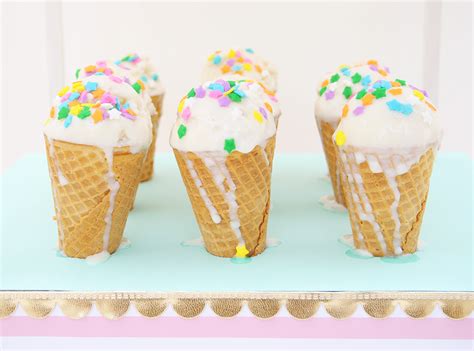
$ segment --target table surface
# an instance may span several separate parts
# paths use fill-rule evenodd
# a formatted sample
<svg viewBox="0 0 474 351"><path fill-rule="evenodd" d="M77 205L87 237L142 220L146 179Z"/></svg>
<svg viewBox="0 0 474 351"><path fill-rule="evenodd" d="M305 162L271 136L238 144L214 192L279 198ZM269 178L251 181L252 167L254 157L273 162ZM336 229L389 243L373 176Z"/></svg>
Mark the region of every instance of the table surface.
<svg viewBox="0 0 474 351"><path fill-rule="evenodd" d="M159 154L156 158L156 173L153 180L140 185L135 208L130 214L124 234L131 242L130 247L122 249L101 265L89 265L83 260L60 257L56 254L57 235L50 184L45 155L33 154L22 159L2 175L1 230L1 290L132 291L193 292L270 291L284 292L339 291L473 291L472 188L472 160L465 155L439 153L431 181L431 188L422 228L423 249L413 256L392 260L376 258L361 259L353 256L350 249L338 240L343 235L351 232L347 213L328 211L317 200L331 191L323 155L309 154L276 155L272 183L272 208L269 223L268 235L272 242L282 242L244 264L237 264L228 259L215 257L207 253L203 247L186 245L199 237L199 231L173 156L169 154Z"/></svg>

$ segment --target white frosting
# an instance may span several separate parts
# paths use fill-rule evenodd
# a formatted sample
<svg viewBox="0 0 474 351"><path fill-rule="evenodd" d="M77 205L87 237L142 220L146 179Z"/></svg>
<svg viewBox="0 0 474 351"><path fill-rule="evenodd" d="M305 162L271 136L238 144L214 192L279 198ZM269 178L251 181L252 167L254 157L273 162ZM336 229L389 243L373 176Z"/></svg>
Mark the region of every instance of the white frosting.
<svg viewBox="0 0 474 351"><path fill-rule="evenodd" d="M320 197L319 201L324 208L331 211L342 212L346 212L346 208L342 205L337 202L334 196L335 195L325 195L321 197Z"/></svg>
<svg viewBox="0 0 474 351"><path fill-rule="evenodd" d="M347 70L342 69L327 75L328 84L326 89L321 96L320 92L323 87L319 85L315 105L315 115L316 119L330 123L336 128L341 116L342 109L349 99L343 94L345 87L350 87L352 91L352 95L356 94L367 86L367 82L373 83L381 79L387 79L387 75L383 75L376 70L374 70L376 66L383 71L381 72L386 72L386 70L377 66L367 64L355 65L346 68ZM352 78L357 72L362 78L359 82L353 83ZM330 82L331 77L336 74L338 74L340 79L333 83ZM331 98L328 98L333 95L335 95Z"/></svg>
<svg viewBox="0 0 474 351"><path fill-rule="evenodd" d="M231 101L228 106L220 106L218 99L210 96L211 91L210 86L216 82L208 82L204 84L205 96L201 98L195 97L185 99L175 124L171 131L170 143L173 148L183 151L202 152L214 151L219 152L225 152L224 147L226 140L234 139L235 145L235 150L245 153L251 152L256 145L264 145L268 139L275 135L276 127L274 117L280 114L280 109L275 102L271 103L273 113L265 107L265 103L270 104L272 98L266 94L261 86L255 82L247 82L237 83L238 87L245 95L240 102ZM261 108L265 109L266 118L261 118L259 122L255 117L255 111L260 111ZM180 138L178 131L181 126L186 127L186 134Z"/></svg>
<svg viewBox="0 0 474 351"><path fill-rule="evenodd" d="M93 82L97 83L99 88L129 103L130 107L137 115L135 120L131 120L120 116L120 112L114 108L109 110L110 118L95 123L92 116L82 119L74 116L69 126L65 128L65 120L56 118L61 102L61 97L57 96L54 101L54 107L56 111L56 116L50 118L44 128L44 134L51 139L64 141L73 143L97 146L103 148L129 146L134 153L148 148L151 142L152 136L152 126L150 116L144 100L141 95L137 94L133 88L127 84L114 82L105 76L91 76L83 80L84 85L88 82ZM91 107L92 114L95 109Z"/></svg>
<svg viewBox="0 0 474 351"><path fill-rule="evenodd" d="M219 50L210 56L203 69L201 80L201 82L205 82L216 79L224 75L238 76L240 79L245 78L262 82L267 88L273 91L277 91L277 70L270 62L257 55L250 49L232 49L228 50ZM222 68L226 65L230 67L229 72L223 72ZM261 72L258 72L256 65L261 68ZM228 60L234 60L233 65L229 66L228 64L233 62ZM238 62L240 56L244 62ZM240 70L236 71L237 66L241 68ZM242 66L247 63L250 66ZM220 57L220 59L216 59L216 57ZM236 72L242 73L238 75Z"/></svg>
<svg viewBox="0 0 474 351"><path fill-rule="evenodd" d="M362 105L361 100L353 98L348 102L348 116L342 119L334 135L335 137L341 131L346 139L344 145L360 148L390 149L423 148L433 144L438 144L442 136L441 123L437 112L433 111L427 104L428 98L423 98L423 102L413 94L415 90L407 86L399 87L403 93L394 96L388 93L386 97L373 100L372 104L364 107L364 112L358 115L353 112ZM396 99L401 104L409 106L414 110L409 114L404 114L398 111L391 110L387 104Z"/></svg>
<svg viewBox="0 0 474 351"><path fill-rule="evenodd" d="M136 79L140 79L146 84L148 92L152 96L162 95L165 91L161 80L159 76L155 67L148 56L139 57L139 59L137 62L119 61L116 62L121 68L129 72L130 77Z"/></svg>

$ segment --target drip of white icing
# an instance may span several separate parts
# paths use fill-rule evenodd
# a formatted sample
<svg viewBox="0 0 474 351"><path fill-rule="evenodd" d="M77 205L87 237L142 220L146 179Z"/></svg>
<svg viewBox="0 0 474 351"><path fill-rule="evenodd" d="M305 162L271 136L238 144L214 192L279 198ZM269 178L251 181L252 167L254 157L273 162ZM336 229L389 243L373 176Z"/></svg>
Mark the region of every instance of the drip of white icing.
<svg viewBox="0 0 474 351"><path fill-rule="evenodd" d="M262 150L262 154L265 160L267 166L269 166L270 163L269 160L267 153L263 147Z"/></svg>
<svg viewBox="0 0 474 351"><path fill-rule="evenodd" d="M213 177L213 179L225 198L229 208L229 213L230 225L236 235L240 245L245 245L240 228L240 220L238 214L238 206L236 194L236 186L226 165L226 155L222 156L215 153L211 156L204 153L200 155L203 158L204 162L210 171ZM228 189L228 190L225 189L224 184L225 179Z"/></svg>
<svg viewBox="0 0 474 351"><path fill-rule="evenodd" d="M346 211L346 208L342 205L337 202L334 196L335 195L323 195L319 200L319 201L323 206L325 209L333 211L344 212Z"/></svg>
<svg viewBox="0 0 474 351"><path fill-rule="evenodd" d="M369 250L363 249L354 249L354 252L361 256L366 257L374 257L373 254L368 251Z"/></svg>
<svg viewBox="0 0 474 351"><path fill-rule="evenodd" d="M339 241L346 245L350 246L350 247L354 248L354 244L353 235L351 234L346 234L339 238Z"/></svg>
<svg viewBox="0 0 474 351"><path fill-rule="evenodd" d="M269 248L277 247L281 245L281 240L274 238L268 238L267 236L266 243L266 247Z"/></svg>
<svg viewBox="0 0 474 351"><path fill-rule="evenodd" d="M185 158L185 162L189 172L195 184L198 189L202 199L204 202L214 223L218 224L221 222L221 218L217 210L210 199L206 191L202 186L202 182L199 178L192 161L186 158L186 154L182 153L183 158Z"/></svg>
<svg viewBox="0 0 474 351"><path fill-rule="evenodd" d="M130 247L131 246L131 242L128 238L124 237L122 239L119 247L118 250L126 249Z"/></svg>
<svg viewBox="0 0 474 351"><path fill-rule="evenodd" d="M106 224L103 237L103 248L104 252L107 252L109 244L111 227L112 227L112 219L113 213L115 206L115 199L120 186L119 182L115 179L115 175L113 172L113 148L112 147L108 148L103 148L104 153L108 163L108 172L106 178L109 188L110 192L109 201L109 207L106 213L104 220Z"/></svg>
<svg viewBox="0 0 474 351"><path fill-rule="evenodd" d="M106 261L111 257L110 253L104 250L104 251L101 252L87 257L86 258L85 260L87 264L92 265L96 265L102 263Z"/></svg>
<svg viewBox="0 0 474 351"><path fill-rule="evenodd" d="M54 143L53 145L54 140L50 138L48 138L49 146L50 156L53 160L55 164L56 169L59 182L61 186L67 185L69 183L67 179L62 172L57 159L55 156Z"/></svg>

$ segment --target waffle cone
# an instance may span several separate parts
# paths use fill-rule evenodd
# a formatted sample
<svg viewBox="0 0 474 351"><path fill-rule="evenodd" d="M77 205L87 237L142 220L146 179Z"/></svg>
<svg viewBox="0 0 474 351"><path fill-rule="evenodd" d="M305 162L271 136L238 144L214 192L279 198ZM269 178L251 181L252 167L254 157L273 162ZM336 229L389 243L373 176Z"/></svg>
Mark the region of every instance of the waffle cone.
<svg viewBox="0 0 474 351"><path fill-rule="evenodd" d="M399 201L395 211L392 207L396 198L394 190L390 185L388 178L384 172L373 173L368 162L357 163L355 159L357 150L347 151L339 150L338 157L339 166L342 171L343 187L349 213L355 246L360 249L365 249L375 256L390 256L408 253L414 253L417 249L419 235L429 189L429 183L435 156L433 148L429 148L405 173L395 176L396 186L399 193ZM387 161L393 165L400 160L400 155L393 155ZM400 228L396 231L396 223L394 217L398 214ZM365 154L365 160L378 156ZM369 212L373 217L375 224L366 216ZM370 207L365 204L368 200Z"/></svg>
<svg viewBox="0 0 474 351"><path fill-rule="evenodd" d="M141 177L141 183L149 180L153 177L154 163L154 159L158 129L162 113L163 99L164 95L157 95L155 96L151 96L152 102L156 110L156 114L151 116L152 126L152 141L145 159L142 170Z"/></svg>
<svg viewBox="0 0 474 351"><path fill-rule="evenodd" d="M320 134L322 141L323 148L328 167L330 177L334 195L336 202L346 207L346 202L344 196L344 192L342 186L341 173L338 168L336 150L332 137L336 129L329 123L323 121L319 121Z"/></svg>
<svg viewBox="0 0 474 351"><path fill-rule="evenodd" d="M45 137L48 163L53 191L60 248L68 257L84 258L104 251L104 235L106 231L106 224L105 219L110 206L111 191L107 179L109 167L105 152L99 147L63 142L54 140L51 145L49 140ZM112 169L115 179L120 186L116 194L112 214L107 251L111 253L115 252L120 245L128 214L133 202L138 185L145 152L131 153L128 147L114 148L113 154Z"/></svg>
<svg viewBox="0 0 474 351"><path fill-rule="evenodd" d="M275 137L271 137L264 148L258 146L248 153L232 152L223 160L236 187L235 193L238 206L237 212L240 223L240 231L246 247L249 252L248 256L255 256L264 251L266 243L266 236L269 210L270 206L270 195L271 175L275 143ZM236 248L239 243L236 233L231 227L230 208L226 199L216 183L212 174L201 155L190 152L182 152L174 150L175 156L195 214L207 251L214 255L224 257L233 257L236 253ZM191 162L201 184L201 191L204 191L221 218L220 224L215 223L195 181L192 176L186 161ZM226 179L224 184L225 190L229 191L229 184Z"/></svg>

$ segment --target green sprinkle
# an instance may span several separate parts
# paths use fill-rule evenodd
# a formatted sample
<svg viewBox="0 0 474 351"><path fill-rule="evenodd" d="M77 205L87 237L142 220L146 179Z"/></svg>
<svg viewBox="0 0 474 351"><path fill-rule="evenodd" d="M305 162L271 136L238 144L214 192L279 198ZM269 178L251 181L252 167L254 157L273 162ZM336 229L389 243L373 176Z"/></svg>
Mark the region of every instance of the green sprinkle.
<svg viewBox="0 0 474 351"><path fill-rule="evenodd" d="M364 89L362 90L356 95L356 99L362 99L366 94L368 92Z"/></svg>
<svg viewBox="0 0 474 351"><path fill-rule="evenodd" d="M241 102L241 96L240 96L237 94L233 92L229 94L228 93L228 97L234 102Z"/></svg>
<svg viewBox="0 0 474 351"><path fill-rule="evenodd" d="M196 93L193 87L188 93L187 96L189 98L196 96Z"/></svg>
<svg viewBox="0 0 474 351"><path fill-rule="evenodd" d="M230 154L232 151L236 149L235 142L236 141L232 138L233 139L225 139L224 150L225 150Z"/></svg>
<svg viewBox="0 0 474 351"><path fill-rule="evenodd" d="M322 87L319 92L319 96L322 96L327 89L327 86L323 87Z"/></svg>
<svg viewBox="0 0 474 351"><path fill-rule="evenodd" d="M334 74L332 77L331 75L330 82L333 83L338 81L340 77L339 74L335 73L337 74Z"/></svg>
<svg viewBox="0 0 474 351"><path fill-rule="evenodd" d="M372 96L373 95L377 98L375 99L379 99L383 97L386 97L386 89L384 88L377 88L376 90L372 92Z"/></svg>
<svg viewBox="0 0 474 351"><path fill-rule="evenodd" d="M230 86L230 87L234 87L236 85L235 81L228 81L228 82Z"/></svg>
<svg viewBox="0 0 474 351"><path fill-rule="evenodd" d="M79 78L80 70L81 69L77 69L75 73L76 80L77 79Z"/></svg>
<svg viewBox="0 0 474 351"><path fill-rule="evenodd" d="M58 119L64 119L69 115L70 109L67 107L62 107L59 112L58 117Z"/></svg>
<svg viewBox="0 0 474 351"><path fill-rule="evenodd" d="M91 114L90 107L86 106L84 106L82 110L80 112L77 117L81 119L84 119L90 116Z"/></svg>
<svg viewBox="0 0 474 351"><path fill-rule="evenodd" d="M182 124L179 127L177 132L180 139L184 137L185 136L187 131L187 127Z"/></svg>
<svg viewBox="0 0 474 351"><path fill-rule="evenodd" d="M343 91L343 95L348 99L351 97L352 93L352 88L348 86L346 86Z"/></svg>
<svg viewBox="0 0 474 351"><path fill-rule="evenodd" d="M132 86L137 93L140 94L141 90L141 87L139 83L137 82L135 82Z"/></svg>
<svg viewBox="0 0 474 351"><path fill-rule="evenodd" d="M399 83L400 83L401 86L405 86L406 85L406 81L404 80L398 79L394 80Z"/></svg>
<svg viewBox="0 0 474 351"><path fill-rule="evenodd" d="M352 83L354 83L355 84L360 82L362 78L362 77L359 73L355 73L352 77Z"/></svg>

